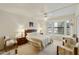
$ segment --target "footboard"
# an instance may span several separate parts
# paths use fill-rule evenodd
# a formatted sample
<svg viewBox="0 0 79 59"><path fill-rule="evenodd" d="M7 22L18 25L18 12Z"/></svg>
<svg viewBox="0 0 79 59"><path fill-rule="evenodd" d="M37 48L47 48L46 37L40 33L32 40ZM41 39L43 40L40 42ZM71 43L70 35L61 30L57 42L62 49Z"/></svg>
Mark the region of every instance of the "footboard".
<svg viewBox="0 0 79 59"><path fill-rule="evenodd" d="M42 41L36 38L31 38L31 40L30 40L33 46L38 47L36 48L40 48L40 51L43 47L43 45Z"/></svg>

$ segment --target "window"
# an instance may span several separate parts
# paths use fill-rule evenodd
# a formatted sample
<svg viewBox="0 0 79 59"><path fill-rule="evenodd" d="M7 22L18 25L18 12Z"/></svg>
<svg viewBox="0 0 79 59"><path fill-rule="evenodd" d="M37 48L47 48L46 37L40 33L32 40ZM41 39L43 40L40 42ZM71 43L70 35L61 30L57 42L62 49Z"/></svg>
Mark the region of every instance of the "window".
<svg viewBox="0 0 79 59"><path fill-rule="evenodd" d="M47 30L48 34L52 34L53 32L53 23L48 22L47 26Z"/></svg>
<svg viewBox="0 0 79 59"><path fill-rule="evenodd" d="M54 33L57 34L64 34L64 25L63 27L64 23L65 22L54 22Z"/></svg>
<svg viewBox="0 0 79 59"><path fill-rule="evenodd" d="M71 31L70 20L66 20L62 21L49 21L47 24L47 33L50 34L61 34L70 35L71 33Z"/></svg>
<svg viewBox="0 0 79 59"><path fill-rule="evenodd" d="M70 35L70 21L68 19L66 22L66 30L67 30L66 34L69 35Z"/></svg>

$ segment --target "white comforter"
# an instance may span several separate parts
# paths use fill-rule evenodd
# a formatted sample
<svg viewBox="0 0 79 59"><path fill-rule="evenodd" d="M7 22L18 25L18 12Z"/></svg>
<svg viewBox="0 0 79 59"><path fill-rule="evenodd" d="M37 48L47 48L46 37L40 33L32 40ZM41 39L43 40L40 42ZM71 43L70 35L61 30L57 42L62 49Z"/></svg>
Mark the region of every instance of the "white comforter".
<svg viewBox="0 0 79 59"><path fill-rule="evenodd" d="M32 37L33 38L36 38L42 41L42 43L44 47L48 45L47 44L51 42L52 40L51 36L47 35L34 34L32 32L30 35L29 33L27 37L30 41Z"/></svg>

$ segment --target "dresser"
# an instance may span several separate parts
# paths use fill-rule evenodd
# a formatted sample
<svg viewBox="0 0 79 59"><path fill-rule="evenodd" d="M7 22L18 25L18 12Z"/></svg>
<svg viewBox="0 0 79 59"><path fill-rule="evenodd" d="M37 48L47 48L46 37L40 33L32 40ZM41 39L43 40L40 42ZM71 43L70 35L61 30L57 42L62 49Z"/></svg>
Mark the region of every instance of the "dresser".
<svg viewBox="0 0 79 59"><path fill-rule="evenodd" d="M17 38L17 44L20 45L27 43L29 41L25 38L27 37L20 37L22 38Z"/></svg>

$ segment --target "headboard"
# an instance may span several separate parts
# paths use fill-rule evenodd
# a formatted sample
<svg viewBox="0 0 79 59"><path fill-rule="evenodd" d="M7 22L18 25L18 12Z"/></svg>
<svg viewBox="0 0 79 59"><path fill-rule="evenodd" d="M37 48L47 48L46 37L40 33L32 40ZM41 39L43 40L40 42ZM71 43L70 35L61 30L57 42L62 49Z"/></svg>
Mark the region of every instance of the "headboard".
<svg viewBox="0 0 79 59"><path fill-rule="evenodd" d="M25 38L27 35L27 33L37 32L37 30L35 29L29 29L25 30Z"/></svg>

